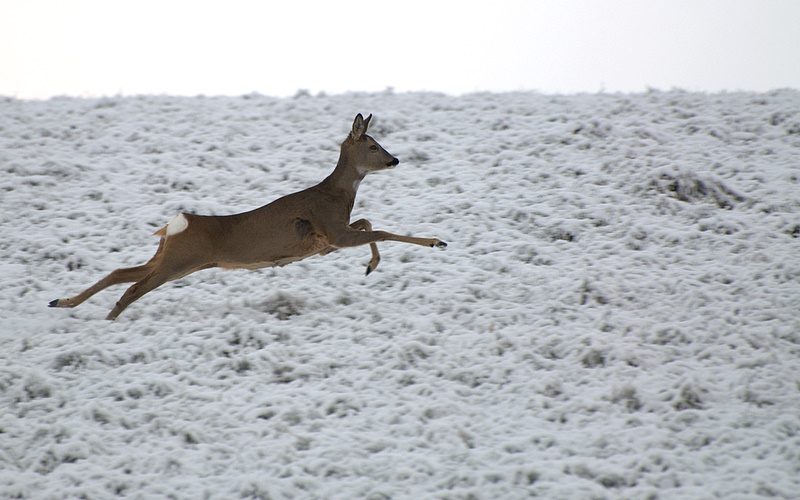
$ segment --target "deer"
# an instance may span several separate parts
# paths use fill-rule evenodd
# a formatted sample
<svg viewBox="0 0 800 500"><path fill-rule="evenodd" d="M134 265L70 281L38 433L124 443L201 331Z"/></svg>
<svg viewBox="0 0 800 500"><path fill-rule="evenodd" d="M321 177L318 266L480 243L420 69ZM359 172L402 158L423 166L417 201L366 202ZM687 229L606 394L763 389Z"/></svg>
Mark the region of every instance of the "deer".
<svg viewBox="0 0 800 500"><path fill-rule="evenodd" d="M232 215L215 216L179 213L153 235L161 238L158 247L152 258L143 265L115 270L76 296L50 301L49 307L74 308L107 287L122 283L133 283L123 294L105 319L113 321L130 305L147 293L166 283L204 269L215 268L253 270L268 267L279 267L317 255L325 255L342 248L370 245L371 258L365 272L368 276L381 262L376 242L394 241L429 247L445 248L447 244L437 238L421 238L373 230L370 222L363 218L351 223L350 218L359 185L368 173L394 168L400 161L366 134L372 115L365 118L358 113L347 137L341 145L339 159L332 173L321 182L311 187L285 196L254 210Z"/></svg>

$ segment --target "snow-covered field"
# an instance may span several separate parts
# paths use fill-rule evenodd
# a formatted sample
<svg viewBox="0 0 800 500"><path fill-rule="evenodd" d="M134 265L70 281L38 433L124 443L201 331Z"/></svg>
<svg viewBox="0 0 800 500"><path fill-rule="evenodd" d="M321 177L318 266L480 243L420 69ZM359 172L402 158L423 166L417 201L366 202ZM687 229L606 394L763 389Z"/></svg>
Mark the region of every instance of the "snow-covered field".
<svg viewBox="0 0 800 500"><path fill-rule="evenodd" d="M0 101L0 498L358 498L549 499L800 498L800 91L699 94L676 91L638 94L553 96L532 93L448 95L379 93L325 96L210 98L155 97ZM145 262L158 246L151 234L180 211L219 215L244 211L318 182L334 168L340 145L358 112L375 114L369 133L402 162L396 169L372 174L362 183L352 218L369 218L375 228L449 242L443 251L390 242L380 245L383 259L377 270L365 278L369 247L349 249L278 268L255 271L206 270L161 287L133 304L113 323L103 319L125 288L111 288L75 309L49 309L48 301L76 294L115 268Z"/></svg>

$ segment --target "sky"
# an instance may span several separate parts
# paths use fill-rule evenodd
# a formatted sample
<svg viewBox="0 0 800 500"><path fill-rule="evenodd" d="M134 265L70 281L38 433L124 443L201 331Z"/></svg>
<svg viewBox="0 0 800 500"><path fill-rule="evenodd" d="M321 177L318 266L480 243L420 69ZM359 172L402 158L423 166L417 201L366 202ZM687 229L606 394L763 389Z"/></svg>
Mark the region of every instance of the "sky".
<svg viewBox="0 0 800 500"><path fill-rule="evenodd" d="M0 0L0 95L29 99L43 99L59 95L89 97L147 94L205 95L240 95L254 92L276 96L291 96L300 90L331 94L352 91L438 91L453 94L526 90L550 93L640 92L649 89L703 91L767 90L800 86L800 0L644 0L464 1L408 0L357 2L312 1L96 0Z"/></svg>

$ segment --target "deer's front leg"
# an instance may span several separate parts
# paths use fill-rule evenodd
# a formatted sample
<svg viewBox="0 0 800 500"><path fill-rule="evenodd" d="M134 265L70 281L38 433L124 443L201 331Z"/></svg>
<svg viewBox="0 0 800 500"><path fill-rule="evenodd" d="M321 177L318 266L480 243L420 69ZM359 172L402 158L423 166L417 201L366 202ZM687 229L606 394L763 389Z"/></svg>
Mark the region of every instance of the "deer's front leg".
<svg viewBox="0 0 800 500"><path fill-rule="evenodd" d="M374 231L368 230L362 231L354 230L347 226L331 238L331 244L336 247L351 247L369 244L381 241L396 241L424 246L444 248L448 245L439 239L433 238L422 238L398 235L384 231Z"/></svg>
<svg viewBox="0 0 800 500"><path fill-rule="evenodd" d="M369 275L372 271L376 269L380 261L380 255L377 246L374 242L370 244L372 255L372 257L366 269L366 275ZM371 223L365 219L360 219L350 225L350 228L363 231L372 231Z"/></svg>
<svg viewBox="0 0 800 500"><path fill-rule="evenodd" d="M370 247L372 252L372 257L366 271L366 275L369 275L377 266L380 261L380 256L376 243L370 243ZM365 219L361 219L349 225L349 227L355 230L367 231L371 231L371 223ZM319 255L326 255L337 250L340 247L334 246L329 246L321 251L320 251Z"/></svg>

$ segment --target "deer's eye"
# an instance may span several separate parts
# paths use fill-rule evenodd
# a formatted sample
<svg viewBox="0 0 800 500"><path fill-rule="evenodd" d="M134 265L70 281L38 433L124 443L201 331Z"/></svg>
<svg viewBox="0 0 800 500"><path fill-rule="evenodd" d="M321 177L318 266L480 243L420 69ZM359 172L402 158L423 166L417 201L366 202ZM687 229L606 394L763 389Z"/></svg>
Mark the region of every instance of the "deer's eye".
<svg viewBox="0 0 800 500"><path fill-rule="evenodd" d="M371 151L377 151L378 149L379 148L375 145L371 145L370 148Z"/></svg>

